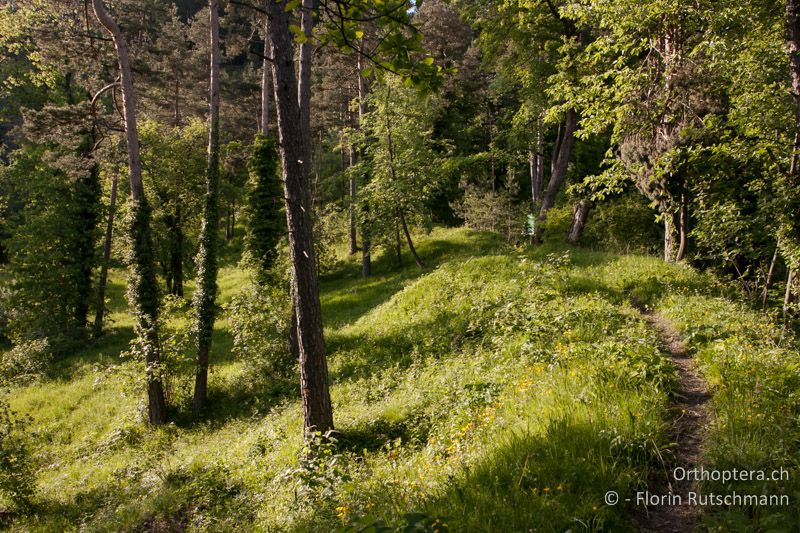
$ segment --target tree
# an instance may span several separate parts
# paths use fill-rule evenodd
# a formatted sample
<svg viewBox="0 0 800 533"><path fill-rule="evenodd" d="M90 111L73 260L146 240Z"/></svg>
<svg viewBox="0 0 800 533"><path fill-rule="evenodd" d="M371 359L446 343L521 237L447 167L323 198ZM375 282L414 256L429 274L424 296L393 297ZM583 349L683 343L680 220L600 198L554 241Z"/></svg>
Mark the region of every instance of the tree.
<svg viewBox="0 0 800 533"><path fill-rule="evenodd" d="M131 248L128 293L129 304L136 319L136 332L139 352L144 355L146 366L148 401L148 419L151 424L162 424L166 422L167 415L160 368L161 350L158 333L159 294L156 281L152 237L150 231L151 212L144 193L135 106L135 96L127 42L118 25L107 11L102 0L92 0L92 5L97 19L111 36L117 53L122 95L122 106L127 144L130 188L129 218L127 222L127 230Z"/></svg>
<svg viewBox="0 0 800 533"><path fill-rule="evenodd" d="M442 180L442 171L449 148L446 143L438 143L433 140L433 117L437 114L438 101L433 97L421 98L415 90L403 87L396 77L387 77L382 85L375 89L369 101L371 110L363 115L363 150L367 156L360 164L372 178L362 191L363 200L370 206L371 231L387 245L399 245L399 236L401 232L417 266L422 268L423 263L414 246L409 229L408 218L426 220L427 203L436 193Z"/></svg>
<svg viewBox="0 0 800 533"><path fill-rule="evenodd" d="M193 404L193 408L197 413L202 409L207 399L207 385L209 357L216 311L217 273L218 226L219 216L218 212L220 155L219 138L219 93L220 59L218 9L218 0L210 0L210 73L208 163L206 175L206 190L199 250L197 255L198 273L198 283L194 298L196 317L197 341L197 365Z"/></svg>
<svg viewBox="0 0 800 533"><path fill-rule="evenodd" d="M304 132L300 105L298 101L299 87L292 55L293 39L289 26L290 19L282 3L267 2L266 9L270 18L269 31L270 51L277 117L283 181L292 275L291 290L296 314L301 375L301 394L303 402L304 426L305 430L325 433L333 428L333 416L329 391L318 284L311 228L310 190L308 180L309 165L308 132Z"/></svg>

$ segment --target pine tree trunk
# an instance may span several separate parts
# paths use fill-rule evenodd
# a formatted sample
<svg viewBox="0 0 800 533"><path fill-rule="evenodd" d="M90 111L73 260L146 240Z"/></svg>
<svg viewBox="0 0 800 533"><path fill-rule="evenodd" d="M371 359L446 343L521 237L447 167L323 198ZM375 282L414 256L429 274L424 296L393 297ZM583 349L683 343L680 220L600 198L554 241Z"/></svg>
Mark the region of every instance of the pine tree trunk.
<svg viewBox="0 0 800 533"><path fill-rule="evenodd" d="M303 122L298 97L306 103L305 93L299 92L292 55L293 37L289 29L289 14L285 12L283 3L267 2L266 7L270 17L269 33L273 80L278 123L279 138L291 264L292 292L296 312L301 380L301 392L305 430L325 433L333 429L333 416L330 398L319 292L311 224L309 179L308 152L308 132L303 131Z"/></svg>
<svg viewBox="0 0 800 533"><path fill-rule="evenodd" d="M269 123L269 76L270 66L268 58L269 56L269 17L265 15L264 20L264 44L262 64L261 97L261 106L260 131L263 135L267 134Z"/></svg>
<svg viewBox="0 0 800 533"><path fill-rule="evenodd" d="M98 288L98 299L93 332L94 336L98 337L102 334L105 310L105 297L112 244L113 231L113 227L115 215L118 185L118 173L113 173L110 195L109 210L103 250L103 258L99 277Z"/></svg>
<svg viewBox="0 0 800 533"><path fill-rule="evenodd" d="M210 69L208 157L205 201L197 261L198 269L197 278L198 282L194 297L197 327L197 363L193 405L193 410L198 413L205 405L207 400L209 355L211 347L216 312L218 231L219 145L219 63L220 59L219 42L218 0L210 0Z"/></svg>
<svg viewBox="0 0 800 533"><path fill-rule="evenodd" d="M556 197L564 183L569 162L576 139L574 135L577 128L577 112L573 109L569 109L566 113L566 119L555 146L550 177L547 188L543 196L539 215L533 238L533 242L537 244L541 243L544 232L544 223L547 218L547 214L554 204Z"/></svg>
<svg viewBox="0 0 800 533"><path fill-rule="evenodd" d="M116 50L120 71L123 112L129 164L131 199L129 210L130 215L128 229L132 247L132 260L128 292L130 305L136 318L136 331L140 351L144 353L146 362L149 422L156 425L166 423L167 415L161 375L160 362L161 349L158 334L158 320L159 300L150 223L151 212L144 193L135 108L135 97L127 43L119 27L106 10L102 0L92 0L93 9L98 20L111 36Z"/></svg>

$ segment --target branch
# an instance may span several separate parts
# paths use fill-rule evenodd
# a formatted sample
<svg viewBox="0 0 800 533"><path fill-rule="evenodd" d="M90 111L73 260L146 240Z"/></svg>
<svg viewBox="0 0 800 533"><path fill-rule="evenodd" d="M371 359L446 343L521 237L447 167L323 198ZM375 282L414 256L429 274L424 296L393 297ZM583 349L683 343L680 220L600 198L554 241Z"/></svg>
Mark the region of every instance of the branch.
<svg viewBox="0 0 800 533"><path fill-rule="evenodd" d="M269 16L267 10L249 3L249 2L238 0L228 0L230 4L232 4L251 9L262 14Z"/></svg>

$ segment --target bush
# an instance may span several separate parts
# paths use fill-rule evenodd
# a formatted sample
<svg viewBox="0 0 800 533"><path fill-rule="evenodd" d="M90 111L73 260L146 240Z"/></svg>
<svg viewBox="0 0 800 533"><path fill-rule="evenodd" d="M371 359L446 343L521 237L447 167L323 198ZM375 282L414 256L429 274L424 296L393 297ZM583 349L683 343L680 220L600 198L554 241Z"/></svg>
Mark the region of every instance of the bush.
<svg viewBox="0 0 800 533"><path fill-rule="evenodd" d="M35 471L29 451L25 420L16 417L15 413L11 411L7 401L0 399L0 501L15 511L24 512L30 509L35 490Z"/></svg>
<svg viewBox="0 0 800 533"><path fill-rule="evenodd" d="M452 206L457 215L464 220L466 226L476 230L496 232L504 236L509 243L516 243L524 236L526 219L526 209L515 203L511 194L506 191L493 192L491 191L483 192L469 186L464 193L463 200L459 204Z"/></svg>
<svg viewBox="0 0 800 533"><path fill-rule="evenodd" d="M573 210L573 205L563 205L565 206L555 207L549 210L545 222L545 230L543 238L543 242L554 242L561 243L565 242L572 218ZM536 223L540 223L537 218Z"/></svg>
<svg viewBox="0 0 800 533"><path fill-rule="evenodd" d="M657 253L663 245L663 235L660 227L655 220L655 213L638 193L630 193L597 205L590 213L582 236L580 240L582 244L625 253Z"/></svg>
<svg viewBox="0 0 800 533"><path fill-rule="evenodd" d="M3 354L0 360L0 378L6 381L18 383L28 383L36 380L44 374L52 358L49 342L45 339L39 339L18 344Z"/></svg>
<svg viewBox="0 0 800 533"><path fill-rule="evenodd" d="M234 339L233 351L251 370L263 375L287 375L295 363L288 350L288 334L290 310L290 299L287 292L275 287L258 284L250 284L234 297L226 307Z"/></svg>

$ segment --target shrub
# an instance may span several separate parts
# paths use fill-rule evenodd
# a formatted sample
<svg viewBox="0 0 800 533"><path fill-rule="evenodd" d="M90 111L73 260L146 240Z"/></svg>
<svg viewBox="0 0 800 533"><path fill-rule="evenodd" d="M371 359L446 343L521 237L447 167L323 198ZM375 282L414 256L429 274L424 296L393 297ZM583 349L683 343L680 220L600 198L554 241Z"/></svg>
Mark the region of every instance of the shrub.
<svg viewBox="0 0 800 533"><path fill-rule="evenodd" d="M526 219L525 209L514 202L512 195L506 191L495 192L491 191L483 192L471 187L467 187L462 202L452 207L458 216L464 220L466 226L478 230L495 232L504 236L508 242L516 243L524 236Z"/></svg>
<svg viewBox="0 0 800 533"><path fill-rule="evenodd" d="M590 212L580 243L588 245L625 253L656 253L662 245L663 239L662 230L655 220L655 213L641 198L630 193L600 204Z"/></svg>
<svg viewBox="0 0 800 533"><path fill-rule="evenodd" d="M226 307L234 339L233 351L250 369L262 375L287 374L294 365L294 361L289 353L288 346L289 311L290 299L287 292L275 287L258 284L250 284L234 297Z"/></svg>
<svg viewBox="0 0 800 533"><path fill-rule="evenodd" d="M0 500L14 510L24 512L30 509L35 490L35 471L29 451L25 420L17 417L4 399L0 399Z"/></svg>
<svg viewBox="0 0 800 533"><path fill-rule="evenodd" d="M3 354L0 360L0 378L14 383L28 383L36 380L43 375L52 358L50 346L47 339L39 339L18 344Z"/></svg>

